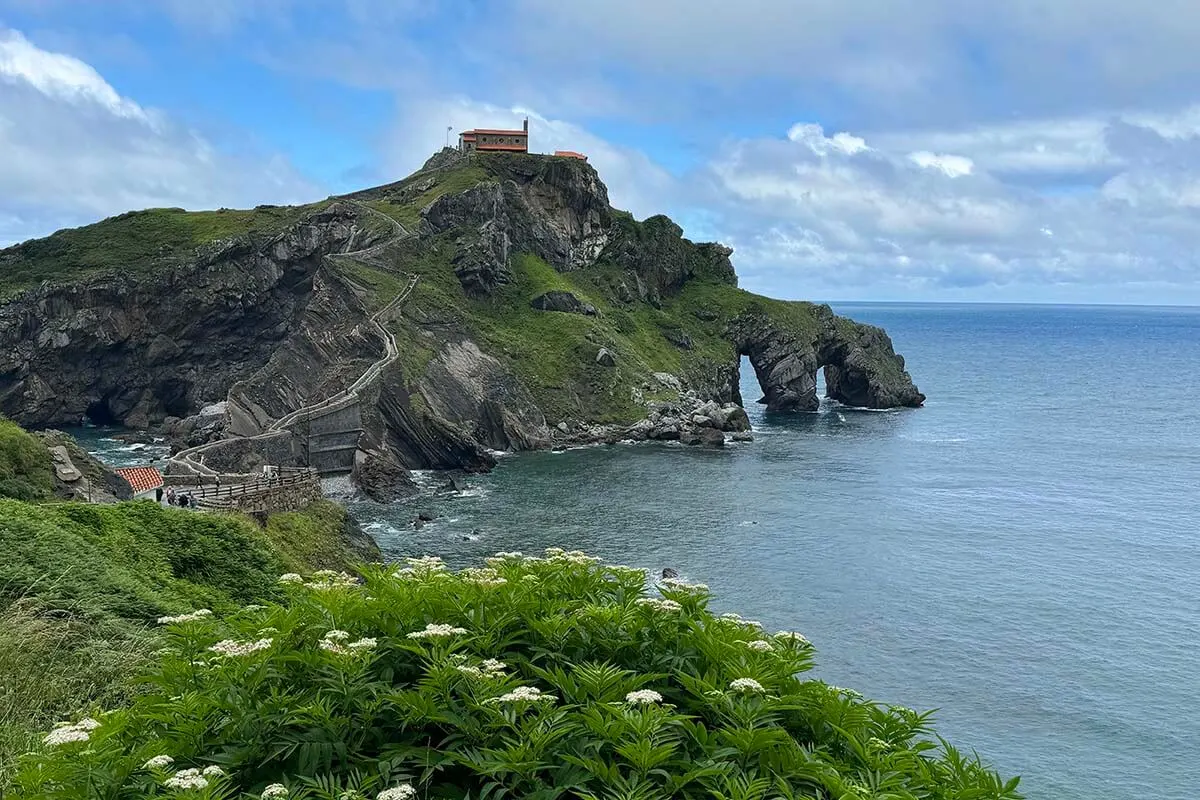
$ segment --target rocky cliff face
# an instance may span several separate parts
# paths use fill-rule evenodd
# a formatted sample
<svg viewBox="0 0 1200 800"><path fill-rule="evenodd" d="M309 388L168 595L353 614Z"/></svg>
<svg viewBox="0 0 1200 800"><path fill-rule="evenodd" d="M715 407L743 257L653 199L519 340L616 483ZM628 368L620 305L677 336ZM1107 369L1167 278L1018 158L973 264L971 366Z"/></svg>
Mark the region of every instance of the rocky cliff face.
<svg viewBox="0 0 1200 800"><path fill-rule="evenodd" d="M745 436L737 383L740 356L749 356L771 411L790 412L816 409L816 370L824 368L829 395L851 406L916 406L924 402L884 331L835 316L828 307L768 300L740 290L727 246L691 243L671 220L660 215L641 222L610 207L606 190L593 168L572 158L441 153L409 179L287 214L278 231L249 233L202 245L164 267L79 275L41 285L0 302L0 411L33 427L75 422L84 417L145 428L168 422L193 445L213 437L254 435L291 411L345 389L367 372L355 402L363 429L354 470L382 497L396 469L488 469L494 462L489 450L522 450L617 438L663 438L715 444L722 431ZM0 263L25 259L26 250L0 251Z"/></svg>

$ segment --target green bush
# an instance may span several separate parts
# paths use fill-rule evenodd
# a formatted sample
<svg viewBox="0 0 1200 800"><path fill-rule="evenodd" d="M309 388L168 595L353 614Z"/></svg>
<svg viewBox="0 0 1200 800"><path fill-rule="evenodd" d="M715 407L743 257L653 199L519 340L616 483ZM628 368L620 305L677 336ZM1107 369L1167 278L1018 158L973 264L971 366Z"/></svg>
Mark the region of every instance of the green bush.
<svg viewBox="0 0 1200 800"><path fill-rule="evenodd" d="M9 497L29 501L37 500L48 497L53 487L53 472L50 453L42 442L9 420L0 417L0 497Z"/></svg>
<svg viewBox="0 0 1200 800"><path fill-rule="evenodd" d="M147 676L154 689L127 708L73 722L47 734L43 751L21 759L18 788L31 798L139 798L169 795L215 798L488 798L653 800L657 798L974 800L1019 798L1016 779L1007 782L930 734L929 715L868 702L852 692L800 677L812 665L812 646L796 633L765 634L755 622L709 613L707 588L668 581L648 595L643 571L602 565L583 554L550 550L545 559L500 553L487 568L448 573L437 558L411 559L408 568L372 567L362 583L345 574L284 575L288 604L245 608L223 618L196 614L169 624L170 646Z"/></svg>

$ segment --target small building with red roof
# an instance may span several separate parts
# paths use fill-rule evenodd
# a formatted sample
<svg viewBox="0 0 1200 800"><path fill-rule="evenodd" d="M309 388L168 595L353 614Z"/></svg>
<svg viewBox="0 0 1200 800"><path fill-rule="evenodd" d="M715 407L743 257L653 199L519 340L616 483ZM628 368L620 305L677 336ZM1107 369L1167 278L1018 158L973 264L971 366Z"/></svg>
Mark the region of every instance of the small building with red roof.
<svg viewBox="0 0 1200 800"><path fill-rule="evenodd" d="M124 467L115 469L114 472L126 480L133 489L134 499L159 499L158 492L162 489L164 482L162 474L159 470L152 467Z"/></svg>
<svg viewBox="0 0 1200 800"><path fill-rule="evenodd" d="M560 157L573 158L587 162L587 156L578 152L567 150L556 150L553 156Z"/></svg>
<svg viewBox="0 0 1200 800"><path fill-rule="evenodd" d="M459 137L459 150L464 153L480 151L519 152L528 153L528 119L525 119L522 130L490 129L476 129L460 132Z"/></svg>

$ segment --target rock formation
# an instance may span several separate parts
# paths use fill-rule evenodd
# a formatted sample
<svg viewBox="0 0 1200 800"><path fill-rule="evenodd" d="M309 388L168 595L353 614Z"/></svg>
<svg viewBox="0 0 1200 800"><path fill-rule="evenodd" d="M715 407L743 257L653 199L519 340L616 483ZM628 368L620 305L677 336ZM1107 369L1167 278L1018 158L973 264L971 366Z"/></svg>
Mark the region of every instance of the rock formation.
<svg viewBox="0 0 1200 800"><path fill-rule="evenodd" d="M817 408L816 372L824 368L828 395L848 405L876 408L920 405L923 401L884 330L838 317L826 306L770 300L739 289L727 246L693 243L664 215L640 221L612 207L595 169L573 158L443 152L403 181L305 207L191 215L173 209L142 212L0 251L0 266L14 275L43 275L43 283L0 286L0 379L0 412L35 428L91 420L166 431L182 447L229 440L204 456L222 469L252 470L260 463L312 463L323 441L349 440L356 480L381 500L409 491L405 469L487 470L495 463L490 451L533 449L629 438L723 445L727 433L745 439L749 426L738 390L740 357L749 356L771 412L809 411ZM297 423L273 432L294 410L340 396L336 430L306 431ZM206 242L197 230L228 229L229 235ZM125 241L152 222L153 238Z"/></svg>

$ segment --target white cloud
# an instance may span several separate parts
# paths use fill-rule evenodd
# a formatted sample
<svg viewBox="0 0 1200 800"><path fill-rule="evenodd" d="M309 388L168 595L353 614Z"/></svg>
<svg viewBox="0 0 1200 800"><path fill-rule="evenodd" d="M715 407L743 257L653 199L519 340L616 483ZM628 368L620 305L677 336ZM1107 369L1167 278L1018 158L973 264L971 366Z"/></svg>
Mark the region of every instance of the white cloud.
<svg viewBox="0 0 1200 800"><path fill-rule="evenodd" d="M818 155L825 155L831 152L835 151L848 155L853 155L870 149L863 138L853 136L845 132L839 132L831 137L826 137L822 126L814 123L799 123L789 128L788 137L792 142L801 142Z"/></svg>
<svg viewBox="0 0 1200 800"><path fill-rule="evenodd" d="M46 234L58 228L90 222L98 218L137 208L169 206L208 208L306 200L322 194L302 179L284 159L267 154L255 162L226 155L201 136L173 124L166 116L121 95L87 64L66 54L44 51L15 31L0 31L0 192L0 241L7 243Z"/></svg>
<svg viewBox="0 0 1200 800"><path fill-rule="evenodd" d="M956 155L941 155L926 151L917 151L908 155L909 159L914 163L923 168L939 170L947 176L953 178L966 176L971 174L974 168L974 163L970 158Z"/></svg>
<svg viewBox="0 0 1200 800"><path fill-rule="evenodd" d="M95 103L117 116L149 122L149 116L139 105L121 96L89 65L68 55L49 52L39 49L18 32L0 30L0 79L11 84L23 82L49 97L72 103Z"/></svg>

